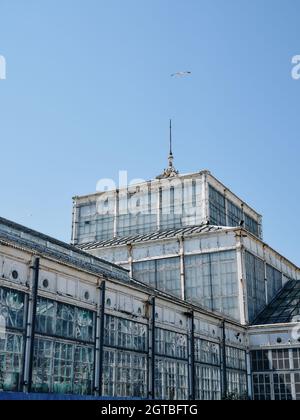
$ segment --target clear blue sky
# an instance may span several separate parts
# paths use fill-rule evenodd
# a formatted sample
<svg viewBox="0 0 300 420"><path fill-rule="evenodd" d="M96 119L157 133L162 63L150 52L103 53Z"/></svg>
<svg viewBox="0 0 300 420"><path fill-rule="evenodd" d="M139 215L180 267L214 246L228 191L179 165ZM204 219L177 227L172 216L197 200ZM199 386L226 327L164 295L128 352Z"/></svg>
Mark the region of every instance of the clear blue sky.
<svg viewBox="0 0 300 420"><path fill-rule="evenodd" d="M0 81L1 196L0 215L66 241L70 241L72 196L95 191L97 180L104 177L116 178L120 169L128 170L130 178L151 178L160 173L166 164L169 118L173 117L176 165L182 173L208 168L217 177L264 216L264 240L299 265L300 207L299 182L299 124L300 82L291 78L291 57L300 53L300 2L296 0L8 0L0 0L0 52L7 60L7 81ZM191 78L171 79L170 74L180 70L193 71Z"/></svg>

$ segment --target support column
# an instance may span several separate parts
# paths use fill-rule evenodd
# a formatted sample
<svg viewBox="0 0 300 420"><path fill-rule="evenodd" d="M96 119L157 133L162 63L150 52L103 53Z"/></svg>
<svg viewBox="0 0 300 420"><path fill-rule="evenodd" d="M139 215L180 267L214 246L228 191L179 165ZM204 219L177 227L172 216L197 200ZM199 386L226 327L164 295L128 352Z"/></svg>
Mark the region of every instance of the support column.
<svg viewBox="0 0 300 420"><path fill-rule="evenodd" d="M159 187L158 190L157 210L157 230L159 230L161 229L161 225L162 207L162 196L163 192L162 187Z"/></svg>
<svg viewBox="0 0 300 420"><path fill-rule="evenodd" d="M155 322L156 306L156 302L155 297L152 297L150 301L151 309L150 323L149 334L149 363L148 386L148 398L154 400L155 398Z"/></svg>
<svg viewBox="0 0 300 420"><path fill-rule="evenodd" d="M180 275L181 293L181 297L184 301L186 297L186 292L185 273L184 252L184 237L180 237L179 239L180 257Z"/></svg>
<svg viewBox="0 0 300 420"><path fill-rule="evenodd" d="M193 311L189 313L188 312L189 320L189 330L190 334L189 335L189 353L188 357L189 369L189 386L190 392L189 399L194 401L196 397L195 392L195 341L194 320L194 313Z"/></svg>
<svg viewBox="0 0 300 420"><path fill-rule="evenodd" d="M228 393L228 389L227 372L226 352L226 323L224 319L222 322L222 364L223 384L223 398L226 398Z"/></svg>
<svg viewBox="0 0 300 420"><path fill-rule="evenodd" d="M251 360L250 351L247 351L246 355L247 371L248 389L248 395L250 399L253 399L252 382L251 364Z"/></svg>
<svg viewBox="0 0 300 420"><path fill-rule="evenodd" d="M105 304L106 284L104 280L99 287L99 301L97 313L96 329L95 348L95 374L94 378L95 388L95 394L98 396L102 396L103 365L104 340L105 313Z"/></svg>
<svg viewBox="0 0 300 420"><path fill-rule="evenodd" d="M242 325L246 325L249 320L248 315L247 292L247 288L246 279L244 273L244 259L243 261L244 253L244 247L242 243L242 231L237 233L237 269L238 285L239 303L240 321Z"/></svg>
<svg viewBox="0 0 300 420"><path fill-rule="evenodd" d="M35 328L36 318L37 305L38 287L39 279L40 261L40 257L35 257L33 264L31 268L33 271L33 277L31 285L31 292L29 296L28 305L27 315L26 332L25 353L24 366L24 379L23 388L24 392L32 392L32 381L34 349Z"/></svg>

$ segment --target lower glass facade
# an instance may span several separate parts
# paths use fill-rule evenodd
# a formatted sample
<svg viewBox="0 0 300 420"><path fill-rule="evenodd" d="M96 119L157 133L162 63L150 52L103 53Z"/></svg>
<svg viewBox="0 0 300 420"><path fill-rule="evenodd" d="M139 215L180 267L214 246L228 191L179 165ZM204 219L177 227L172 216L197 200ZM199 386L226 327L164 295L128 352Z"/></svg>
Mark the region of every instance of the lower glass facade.
<svg viewBox="0 0 300 420"><path fill-rule="evenodd" d="M150 344L149 320L142 322L120 315L105 314L103 326L103 358L102 395L108 397L149 398L150 394L152 360L154 360L154 390L156 399L169 399L186 400L192 397L191 378L194 377L194 386L195 398L201 400L220 400L224 393L224 358L222 354L221 343L210 341L196 334L193 338L190 331L180 332L175 329L162 328L160 324L155 326L155 349L153 353ZM95 395L96 340L96 312L38 296L33 353L32 392L86 395ZM24 343L28 296L21 292L0 287L0 311L2 318L6 320L5 330L0 330L0 390L11 391L23 391L23 384L25 347ZM300 350L272 351L272 368L276 372L270 371L268 354L253 353L252 362L254 374L253 379L256 398L268 398L269 394L279 399L299 398L300 374ZM245 351L234 347L226 346L226 358L227 394L242 397L247 393L246 356ZM194 341L194 365L192 364L190 344ZM273 391L269 392L269 385L273 387Z"/></svg>
<svg viewBox="0 0 300 420"><path fill-rule="evenodd" d="M252 351L251 355L253 383L253 397L257 400L300 400L300 350L296 348L292 349L283 349L261 350Z"/></svg>

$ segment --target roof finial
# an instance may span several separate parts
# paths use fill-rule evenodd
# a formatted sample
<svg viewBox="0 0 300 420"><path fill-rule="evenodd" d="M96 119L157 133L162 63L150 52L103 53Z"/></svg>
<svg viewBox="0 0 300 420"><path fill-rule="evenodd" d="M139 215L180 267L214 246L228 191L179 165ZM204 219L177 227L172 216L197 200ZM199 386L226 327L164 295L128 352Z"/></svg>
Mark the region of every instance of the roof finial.
<svg viewBox="0 0 300 420"><path fill-rule="evenodd" d="M157 177L158 179L174 177L178 175L178 172L173 165L174 158L172 148L172 121L170 118L169 135L169 149L168 164L169 162L168 168L164 170L163 174L162 174Z"/></svg>
<svg viewBox="0 0 300 420"><path fill-rule="evenodd" d="M173 167L173 161L174 159L172 151L172 119L170 119L170 140L169 138L170 144L170 148L168 160L169 160L169 167Z"/></svg>

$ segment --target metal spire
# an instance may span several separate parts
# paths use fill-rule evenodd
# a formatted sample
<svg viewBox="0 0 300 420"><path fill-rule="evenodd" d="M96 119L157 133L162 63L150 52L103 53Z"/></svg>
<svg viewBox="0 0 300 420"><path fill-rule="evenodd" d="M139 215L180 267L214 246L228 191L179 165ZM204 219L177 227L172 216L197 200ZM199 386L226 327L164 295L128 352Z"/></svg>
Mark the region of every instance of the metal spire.
<svg viewBox="0 0 300 420"><path fill-rule="evenodd" d="M179 172L177 171L173 165L174 159L172 148L172 121L170 118L169 135L169 149L168 164L168 168L164 170L163 174L162 174L157 177L158 179L174 177L178 175Z"/></svg>
<svg viewBox="0 0 300 420"><path fill-rule="evenodd" d="M169 167L173 167L173 161L174 159L172 151L172 121L170 118L170 140L169 138L170 144L170 148L168 160L169 160Z"/></svg>

